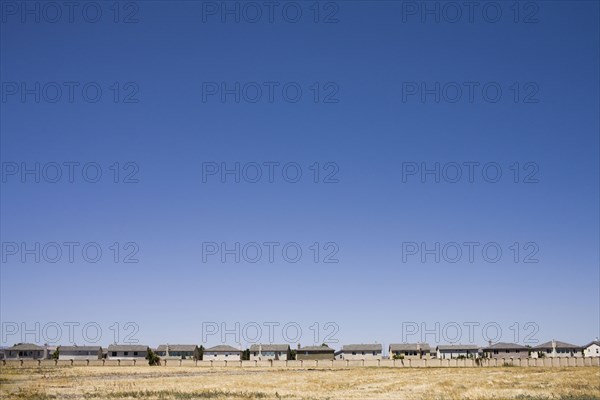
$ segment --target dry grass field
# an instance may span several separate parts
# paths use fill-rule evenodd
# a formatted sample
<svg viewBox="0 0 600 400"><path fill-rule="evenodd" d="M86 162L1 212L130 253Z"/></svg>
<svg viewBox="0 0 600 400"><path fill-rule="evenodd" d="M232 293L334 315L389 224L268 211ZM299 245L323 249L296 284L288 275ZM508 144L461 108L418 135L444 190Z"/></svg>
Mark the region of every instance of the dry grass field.
<svg viewBox="0 0 600 400"><path fill-rule="evenodd" d="M600 399L600 369L595 367L577 368L442 368L420 369L360 368L324 370L281 370L228 368L224 369L145 367L102 367L20 368L0 367L0 399L7 399L316 399L412 399L416 400L461 399L512 399L533 400L542 399L583 400Z"/></svg>

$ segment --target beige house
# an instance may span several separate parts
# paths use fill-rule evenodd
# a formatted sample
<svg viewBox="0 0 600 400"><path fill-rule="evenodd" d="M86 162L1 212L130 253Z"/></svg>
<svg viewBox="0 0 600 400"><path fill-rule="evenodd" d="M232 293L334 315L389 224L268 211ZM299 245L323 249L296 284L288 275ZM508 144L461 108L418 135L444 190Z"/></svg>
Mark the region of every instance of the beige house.
<svg viewBox="0 0 600 400"><path fill-rule="evenodd" d="M99 346L58 346L59 360L97 360L102 358L102 348Z"/></svg>
<svg viewBox="0 0 600 400"><path fill-rule="evenodd" d="M300 347L300 345L296 353L296 360L333 360L335 351L331 348L327 346L312 346Z"/></svg>
<svg viewBox="0 0 600 400"><path fill-rule="evenodd" d="M250 360L254 360L258 361L263 360L288 360L290 352L290 346L286 344L254 344L249 348L250 354Z"/></svg>
<svg viewBox="0 0 600 400"><path fill-rule="evenodd" d="M148 346L144 345L121 345L113 344L108 346L107 353L107 358L110 360L141 360L145 359L148 354Z"/></svg>
<svg viewBox="0 0 600 400"><path fill-rule="evenodd" d="M12 359L45 359L49 358L51 354L50 354L47 346L44 347L29 343L20 343L6 349L5 350L5 359L9 360Z"/></svg>
<svg viewBox="0 0 600 400"><path fill-rule="evenodd" d="M342 346L341 354L341 359L346 360L378 360L382 359L382 344L351 344Z"/></svg>
<svg viewBox="0 0 600 400"><path fill-rule="evenodd" d="M429 343L403 343L401 344L389 344L389 358L415 359L426 359L431 357L431 351Z"/></svg>
<svg viewBox="0 0 600 400"><path fill-rule="evenodd" d="M600 357L600 340L596 340L591 342L583 347L584 351L584 356L587 357Z"/></svg>
<svg viewBox="0 0 600 400"><path fill-rule="evenodd" d="M226 361L240 361L241 359L242 350L233 347L228 345L220 345L208 348L203 351L203 360Z"/></svg>
<svg viewBox="0 0 600 400"><path fill-rule="evenodd" d="M582 346L575 345L559 341L554 340L541 344L532 348L532 357L549 357L553 358L560 357L581 357L583 356L582 352L583 348Z"/></svg>
<svg viewBox="0 0 600 400"><path fill-rule="evenodd" d="M483 353L486 357L491 358L528 358L530 349L528 347L513 343L508 343L500 342L495 344L491 344L487 347L483 349Z"/></svg>
<svg viewBox="0 0 600 400"><path fill-rule="evenodd" d="M196 360L200 358L200 353L198 345L188 345L176 344L172 345L166 344L162 344L164 345L159 345L155 352L157 355L163 359L194 359Z"/></svg>

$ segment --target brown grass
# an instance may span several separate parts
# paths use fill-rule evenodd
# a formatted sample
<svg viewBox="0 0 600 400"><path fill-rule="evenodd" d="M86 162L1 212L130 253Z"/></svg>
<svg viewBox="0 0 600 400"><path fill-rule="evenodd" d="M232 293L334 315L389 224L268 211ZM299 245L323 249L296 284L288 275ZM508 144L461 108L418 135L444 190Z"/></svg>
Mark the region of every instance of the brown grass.
<svg viewBox="0 0 600 400"><path fill-rule="evenodd" d="M73 367L17 368L1 367L0 372L0 399L7 399L315 399L407 399L411 400L502 399L536 400L541 399L580 400L600 400L600 369L595 367L575 368L442 368L420 369L356 368L329 370L282 370L229 368L225 369L146 367Z"/></svg>

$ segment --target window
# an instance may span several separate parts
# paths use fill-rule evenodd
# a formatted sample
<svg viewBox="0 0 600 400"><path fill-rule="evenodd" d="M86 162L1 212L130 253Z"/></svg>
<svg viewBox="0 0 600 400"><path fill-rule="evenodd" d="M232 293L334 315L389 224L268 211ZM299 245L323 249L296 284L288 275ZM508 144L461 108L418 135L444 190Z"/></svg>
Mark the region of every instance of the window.
<svg viewBox="0 0 600 400"><path fill-rule="evenodd" d="M117 352L112 352L111 356L116 357L117 356Z"/></svg>
<svg viewBox="0 0 600 400"><path fill-rule="evenodd" d="M356 352L352 352L352 355L356 355Z"/></svg>
<svg viewBox="0 0 600 400"><path fill-rule="evenodd" d="M372 355L375 356L376 354L375 350L374 352L373 350Z"/></svg>
<svg viewBox="0 0 600 400"><path fill-rule="evenodd" d="M128 356L128 352L126 350L124 353L124 356Z"/></svg>
<svg viewBox="0 0 600 400"><path fill-rule="evenodd" d="M134 356L137 356L138 354L137 350L135 353L134 351Z"/></svg>

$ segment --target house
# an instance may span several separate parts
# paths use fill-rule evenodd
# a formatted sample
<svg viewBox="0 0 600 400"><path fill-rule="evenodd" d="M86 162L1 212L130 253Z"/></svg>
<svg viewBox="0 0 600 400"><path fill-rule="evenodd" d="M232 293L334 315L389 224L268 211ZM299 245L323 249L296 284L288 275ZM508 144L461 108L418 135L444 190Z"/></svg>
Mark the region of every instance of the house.
<svg viewBox="0 0 600 400"><path fill-rule="evenodd" d="M489 346L483 349L483 353L486 357L491 358L525 358L529 357L530 348L518 344L512 343L507 343L501 342L493 344L492 345L490 340Z"/></svg>
<svg viewBox="0 0 600 400"><path fill-rule="evenodd" d="M196 360L200 358L200 351L198 345L188 345L176 344L172 345L166 344L162 344L164 345L159 345L155 352L157 355L163 359L194 359Z"/></svg>
<svg viewBox="0 0 600 400"><path fill-rule="evenodd" d="M249 348L250 354L250 360L288 360L290 352L290 346L286 344L254 344Z"/></svg>
<svg viewBox="0 0 600 400"><path fill-rule="evenodd" d="M429 358L430 356L430 347L428 343L405 343L401 344L389 344L389 354L390 358L414 359Z"/></svg>
<svg viewBox="0 0 600 400"><path fill-rule="evenodd" d="M242 350L233 347L228 345L219 345L209 348L205 349L203 352L203 360L210 360L221 361L225 360L230 361L237 361L241 360Z"/></svg>
<svg viewBox="0 0 600 400"><path fill-rule="evenodd" d="M559 341L554 340L541 344L532 348L532 354L536 357L581 357L583 348L582 346L575 345Z"/></svg>
<svg viewBox="0 0 600 400"><path fill-rule="evenodd" d="M144 345L121 345L113 344L108 346L107 353L107 358L110 360L134 360L145 359L148 354L148 346Z"/></svg>
<svg viewBox="0 0 600 400"><path fill-rule="evenodd" d="M600 340L596 340L591 342L583 347L584 351L584 356L587 357L600 357Z"/></svg>
<svg viewBox="0 0 600 400"><path fill-rule="evenodd" d="M327 346L309 346L301 347L298 344L298 348L296 354L296 360L333 360L334 356L335 350Z"/></svg>
<svg viewBox="0 0 600 400"><path fill-rule="evenodd" d="M58 360L97 360L102 358L102 348L99 346L58 346Z"/></svg>
<svg viewBox="0 0 600 400"><path fill-rule="evenodd" d="M45 359L49 358L48 348L45 345L44 347L29 343L20 343L6 349L5 350L5 359Z"/></svg>
<svg viewBox="0 0 600 400"><path fill-rule="evenodd" d="M380 360L382 357L382 344L351 344L342 346L341 355L342 360Z"/></svg>
<svg viewBox="0 0 600 400"><path fill-rule="evenodd" d="M463 345L459 344L457 345L440 345L436 347L437 353L437 357L442 359L465 358L479 358L479 346L475 345Z"/></svg>

